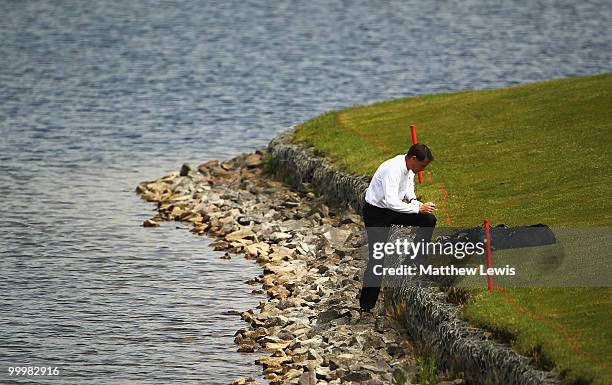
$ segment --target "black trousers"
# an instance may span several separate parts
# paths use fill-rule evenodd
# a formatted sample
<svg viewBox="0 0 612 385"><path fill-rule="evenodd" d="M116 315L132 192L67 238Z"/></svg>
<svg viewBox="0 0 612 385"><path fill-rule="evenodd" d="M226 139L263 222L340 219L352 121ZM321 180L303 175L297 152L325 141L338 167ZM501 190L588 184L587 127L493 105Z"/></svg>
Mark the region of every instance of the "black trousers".
<svg viewBox="0 0 612 385"><path fill-rule="evenodd" d="M380 208L364 202L362 215L366 229L368 242L368 263L364 272L363 285L360 296L360 307L365 310L369 310L374 307L379 295L382 280L382 276L374 274L374 267L384 263L384 258L380 259L374 259L374 243L387 242L391 225L399 225L419 227L415 241L430 242L436 223L436 217L432 214L408 214L399 212L384 208Z"/></svg>

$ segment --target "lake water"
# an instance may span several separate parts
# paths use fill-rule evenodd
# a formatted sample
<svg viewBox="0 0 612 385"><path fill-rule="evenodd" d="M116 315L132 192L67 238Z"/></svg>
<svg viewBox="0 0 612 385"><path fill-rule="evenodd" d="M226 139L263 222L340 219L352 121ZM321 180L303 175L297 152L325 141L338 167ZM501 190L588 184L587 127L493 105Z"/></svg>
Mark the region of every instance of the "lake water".
<svg viewBox="0 0 612 385"><path fill-rule="evenodd" d="M261 272L253 263L237 258L225 262L210 248L208 239L195 236L169 222L157 229L143 229L141 222L152 215L153 205L140 201L133 191L137 183L178 169L183 162L195 164L214 158L226 158L263 146L280 130L330 109L402 96L466 89L481 89L612 70L612 7L610 1L507 1L500 4L488 1L271 1L94 1L4 1L0 1L0 185L4 204L0 227L0 383L89 384L149 384L154 383L227 384L237 377L260 374L252 355L237 353L232 341L235 330L245 325L236 317L223 314L228 309L247 310L261 301L243 281ZM8 377L8 366L58 366L58 377Z"/></svg>

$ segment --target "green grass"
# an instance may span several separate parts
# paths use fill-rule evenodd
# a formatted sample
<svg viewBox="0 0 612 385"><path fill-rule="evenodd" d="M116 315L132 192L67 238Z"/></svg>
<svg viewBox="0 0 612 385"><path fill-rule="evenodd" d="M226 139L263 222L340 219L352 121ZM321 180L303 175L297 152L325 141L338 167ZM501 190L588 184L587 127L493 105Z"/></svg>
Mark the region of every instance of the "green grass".
<svg viewBox="0 0 612 385"><path fill-rule="evenodd" d="M446 208L453 225L468 226L479 225L484 217L511 225L544 222L552 226L603 226L611 224L612 202L609 193L612 182L612 74L587 78L572 78L503 89L424 96L396 100L324 114L302 124L295 135L295 141L313 145L331 159L340 167L353 174L373 174L379 164L391 156L405 152L410 145L409 124L416 124L419 141L429 145L436 159L429 167L434 182L420 186L420 193L439 202L445 189L448 193Z"/></svg>
<svg viewBox="0 0 612 385"><path fill-rule="evenodd" d="M347 173L372 175L382 161L407 150L410 145L409 124L416 124L419 141L429 145L436 160L425 170L431 173L417 189L417 195L439 203L439 225L478 226L486 216L494 223L517 225L540 223L561 227L603 227L612 225L612 200L609 196L612 183L612 74L564 79L500 89L432 95L394 100L327 113L301 124L293 140L314 147ZM463 310L465 317L474 323L503 335L521 352L532 355L542 367L554 366L569 382L586 380L596 384L612 383L610 347L612 343L608 319L612 313L612 290L608 288L549 288L545 289L509 289L502 293L476 292Z"/></svg>
<svg viewBox="0 0 612 385"><path fill-rule="evenodd" d="M611 368L612 356L610 349L612 334L610 327L610 309L612 309L612 288L523 288L499 292L489 293L484 290L475 293L469 305L464 307L463 316L472 323L493 331L499 337L520 351L533 357L537 366L549 370L558 364L558 370L569 384L578 380L602 385L612 383Z"/></svg>
<svg viewBox="0 0 612 385"><path fill-rule="evenodd" d="M428 356L426 357L419 357L417 360L418 370L417 368L416 382L421 385L437 385L437 365L434 356Z"/></svg>

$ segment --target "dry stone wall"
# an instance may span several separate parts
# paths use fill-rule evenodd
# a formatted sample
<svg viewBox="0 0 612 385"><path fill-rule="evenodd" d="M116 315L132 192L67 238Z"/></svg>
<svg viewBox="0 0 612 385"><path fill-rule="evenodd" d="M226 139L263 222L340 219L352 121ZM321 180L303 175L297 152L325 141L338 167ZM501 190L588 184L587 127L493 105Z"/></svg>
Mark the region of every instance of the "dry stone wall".
<svg viewBox="0 0 612 385"><path fill-rule="evenodd" d="M323 158L314 155L307 149L290 143L294 131L290 130L281 134L271 141L268 150L272 157L271 161L274 172L298 189L311 188L317 193L322 196L331 204L342 206L349 206L360 212L365 191L369 184L370 178L366 176L353 176L338 170L331 165Z"/></svg>

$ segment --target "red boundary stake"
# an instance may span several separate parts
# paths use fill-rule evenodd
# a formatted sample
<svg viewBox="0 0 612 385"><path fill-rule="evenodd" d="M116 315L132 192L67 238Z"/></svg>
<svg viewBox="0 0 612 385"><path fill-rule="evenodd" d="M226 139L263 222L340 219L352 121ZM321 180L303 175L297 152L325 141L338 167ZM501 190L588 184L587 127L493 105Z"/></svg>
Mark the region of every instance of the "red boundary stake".
<svg viewBox="0 0 612 385"><path fill-rule="evenodd" d="M414 144L418 143L417 141L415 125L410 125L411 135L412 139L412 143ZM418 174L418 178L419 184L422 184L423 180L423 178L422 171L419 171Z"/></svg>
<svg viewBox="0 0 612 385"><path fill-rule="evenodd" d="M492 262L491 245L490 228L490 224L488 219L484 219L484 223L485 239L486 245L487 267L488 269L492 268ZM492 276L489 274L487 274L488 290L490 293L493 289Z"/></svg>

